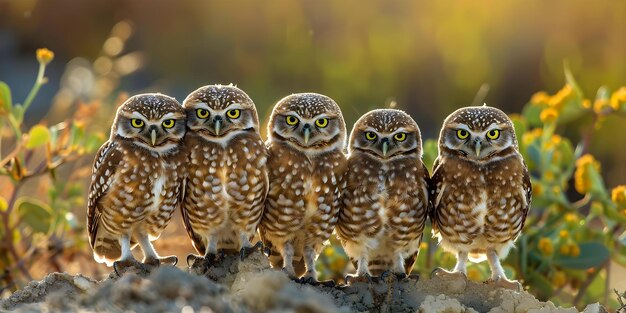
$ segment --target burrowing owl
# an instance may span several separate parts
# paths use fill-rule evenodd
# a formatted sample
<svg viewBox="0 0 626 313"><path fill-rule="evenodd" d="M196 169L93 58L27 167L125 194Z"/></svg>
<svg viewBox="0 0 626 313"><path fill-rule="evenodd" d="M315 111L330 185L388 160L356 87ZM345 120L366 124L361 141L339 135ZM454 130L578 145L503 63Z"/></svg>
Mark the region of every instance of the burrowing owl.
<svg viewBox="0 0 626 313"><path fill-rule="evenodd" d="M435 162L432 180L431 195L434 207L431 215L434 236L438 237L440 244L445 250L457 254L457 263L452 273L456 275L465 274L467 260L478 262L487 259L492 271L491 281L506 288L521 289L519 282L507 280L499 259L504 258L521 232L529 209L531 198L531 184L527 168L519 152L513 124L506 114L495 108L482 106L462 108L453 113L444 121L439 140L439 156ZM445 274L450 273L437 268L433 274Z"/></svg>
<svg viewBox="0 0 626 313"><path fill-rule="evenodd" d="M340 212L337 232L349 257L357 264L357 276L350 279L369 279L370 273L377 276L385 272L389 272L401 277L408 275L411 271L417 256L428 211L428 188L429 174L421 159L422 155L422 145L420 131L415 121L407 114L398 110L385 109L370 111L357 121L351 133L349 144L348 171L346 177L347 185L343 194L344 207Z"/></svg>
<svg viewBox="0 0 626 313"><path fill-rule="evenodd" d="M346 169L346 158L343 152L346 138L345 123L339 106L330 98L319 94L309 93L289 95L279 101L274 108L268 126L269 168L270 187L266 202L265 212L259 229L263 241L270 249L270 261L273 267L282 267L293 279L304 275L303 281L312 283L316 282L315 262L324 242L328 240L336 224L340 207L340 194L343 188L343 179Z"/></svg>
<svg viewBox="0 0 626 313"><path fill-rule="evenodd" d="M266 169L267 151L259 133L259 122L255 105L246 93L234 86L211 85L202 87L191 93L185 100L183 104L187 113L187 123L189 131L185 139L185 147L188 157L186 184L182 210L185 226L196 250L201 256L190 255L187 262L195 268L204 269L216 260L218 249L239 251L243 259L252 249L251 243L262 216L264 203L268 188L268 179Z"/></svg>
<svg viewBox="0 0 626 313"><path fill-rule="evenodd" d="M93 172L88 201L88 214L87 219L90 242L96 261L112 265L119 274L119 270L130 265L138 265L130 251L138 243L144 254L144 263L156 265L161 261L177 263L176 257L160 258L150 242L157 239L170 220L172 214L179 204L181 194L180 187L184 174L183 169L185 157L181 151L183 138L185 134L185 113L183 107L173 98L159 94L143 94L132 97L119 107L112 128L109 140L103 144L97 153L93 168Z"/></svg>

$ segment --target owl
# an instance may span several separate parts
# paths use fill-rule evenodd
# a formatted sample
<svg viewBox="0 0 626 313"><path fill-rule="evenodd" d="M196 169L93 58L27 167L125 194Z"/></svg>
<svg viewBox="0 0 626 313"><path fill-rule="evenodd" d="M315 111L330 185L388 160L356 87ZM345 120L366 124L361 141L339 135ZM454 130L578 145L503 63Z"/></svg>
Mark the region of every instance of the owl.
<svg viewBox="0 0 626 313"><path fill-rule="evenodd" d="M390 109L370 111L357 121L350 136L349 145L348 170L346 176L346 187L343 193L344 206L340 213L336 230L346 253L356 263L357 271L356 276L349 277L347 281L371 280L370 276L391 273L402 279L410 273L417 257L429 208L428 195L429 173L422 161L422 145L420 131L415 121L406 112Z"/></svg>
<svg viewBox="0 0 626 313"><path fill-rule="evenodd" d="M132 97L120 106L112 126L110 138L99 148L94 162L92 179L89 191L87 221L90 244L93 250L95 261L113 266L118 275L132 267L156 266L162 262L176 264L177 260L176 256L160 257L153 247L151 242L157 239L170 220L174 210L178 208L181 198L181 184L183 179L185 156L182 152L186 116L183 107L173 98L159 94L140 94ZM143 264L137 263L130 250L139 245L144 254Z"/></svg>
<svg viewBox="0 0 626 313"><path fill-rule="evenodd" d="M268 124L268 169L270 185L265 207L265 211L259 229L260 235L270 254L270 262L274 268L282 268L291 278L296 279L304 275L299 281L313 284L317 283L315 261L323 246L332 233L338 218L341 202L340 198L344 183L347 161L343 152L346 138L346 128L340 107L330 98L316 93L301 93L285 97L275 105Z"/></svg>
<svg viewBox="0 0 626 313"><path fill-rule="evenodd" d="M260 243L253 247L251 243L261 219L268 187L268 177L266 168L267 151L259 133L259 122L255 105L247 94L235 86L209 85L200 88L191 93L183 102L187 117L188 132L184 142L185 150L188 158L185 183L185 192L181 209L185 227L195 249L200 255L190 255L187 260L189 265L200 272L205 271L219 259L218 251L238 251L243 259L255 249L260 248Z"/></svg>
<svg viewBox="0 0 626 313"><path fill-rule="evenodd" d="M444 250L456 254L457 262L453 272L436 269L433 275L457 275L465 277L467 261L478 262L487 260L492 272L489 282L505 288L521 290L521 283L507 279L500 262L500 258L505 258L522 230L531 203L531 183L527 168L519 151L513 124L506 114L493 107L481 106L458 109L445 119L439 138L439 154L434 165L431 188L431 197L433 204L431 215L433 233Z"/></svg>

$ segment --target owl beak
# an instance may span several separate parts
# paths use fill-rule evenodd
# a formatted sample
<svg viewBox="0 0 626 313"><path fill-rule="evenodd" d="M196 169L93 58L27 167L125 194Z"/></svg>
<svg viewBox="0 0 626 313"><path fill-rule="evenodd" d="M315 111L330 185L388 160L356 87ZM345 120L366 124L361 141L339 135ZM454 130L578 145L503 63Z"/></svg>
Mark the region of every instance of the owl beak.
<svg viewBox="0 0 626 313"><path fill-rule="evenodd" d="M480 154L481 150L481 141L476 141L475 146L475 150L477 158Z"/></svg>
<svg viewBox="0 0 626 313"><path fill-rule="evenodd" d="M220 135L221 125L221 120L215 120L214 130L216 135L218 136Z"/></svg>
<svg viewBox="0 0 626 313"><path fill-rule="evenodd" d="M304 134L304 143L307 144L308 144L310 137L310 132L311 132L309 127L306 127L309 125L305 125L303 130Z"/></svg>
<svg viewBox="0 0 626 313"><path fill-rule="evenodd" d="M156 142L156 130L152 129L151 132L151 140L152 146L155 146Z"/></svg>
<svg viewBox="0 0 626 313"><path fill-rule="evenodd" d="M382 144L382 152L384 157L386 157L388 150L388 141L384 140Z"/></svg>

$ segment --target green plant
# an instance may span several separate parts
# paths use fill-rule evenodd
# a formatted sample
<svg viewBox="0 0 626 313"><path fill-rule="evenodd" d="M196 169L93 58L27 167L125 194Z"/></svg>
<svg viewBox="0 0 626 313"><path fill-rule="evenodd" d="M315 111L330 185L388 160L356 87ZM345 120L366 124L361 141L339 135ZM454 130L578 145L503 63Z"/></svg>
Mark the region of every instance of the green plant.
<svg viewBox="0 0 626 313"><path fill-rule="evenodd" d="M91 153L97 149L104 139L102 134L86 132L86 124L90 117L82 109L64 121L51 126L40 123L25 130L25 116L40 88L48 82L45 73L46 67L55 56L49 49L38 49L37 54L39 69L34 85L22 104L14 103L9 86L5 82L0 82L0 170L0 185L4 195L0 195L0 266L3 270L0 274L0 291L6 288L14 288L19 281L31 278L30 267L46 255L46 259L56 270L61 268L56 257L68 245L75 246L76 241L82 241L81 224L76 222L71 208L84 203L82 187L76 181L75 176L82 165L76 161L84 155ZM64 164L70 164L74 166L68 175L58 177L59 167ZM45 197L38 198L30 196L37 187L46 189ZM2 147L8 145L13 147L4 154ZM79 235L67 238L72 232Z"/></svg>

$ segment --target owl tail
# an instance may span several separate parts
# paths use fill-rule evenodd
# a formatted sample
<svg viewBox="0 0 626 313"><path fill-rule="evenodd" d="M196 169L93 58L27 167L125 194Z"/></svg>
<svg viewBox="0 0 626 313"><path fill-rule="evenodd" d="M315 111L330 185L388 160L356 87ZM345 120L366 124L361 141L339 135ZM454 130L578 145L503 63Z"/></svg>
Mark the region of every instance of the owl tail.
<svg viewBox="0 0 626 313"><path fill-rule="evenodd" d="M93 249L93 255L96 262L101 263L106 263L107 266L111 267L116 260L121 256L121 248L119 242L115 239L111 237L97 237L94 244Z"/></svg>
<svg viewBox="0 0 626 313"><path fill-rule="evenodd" d="M93 252L94 260L99 263L104 263L108 266L111 267L115 261L119 259L121 255L121 247L118 240L117 236L114 235L101 229L99 229L96 237L93 243ZM131 237L131 249L135 247L137 243L135 239Z"/></svg>

